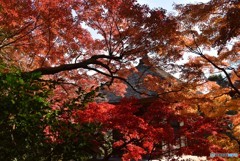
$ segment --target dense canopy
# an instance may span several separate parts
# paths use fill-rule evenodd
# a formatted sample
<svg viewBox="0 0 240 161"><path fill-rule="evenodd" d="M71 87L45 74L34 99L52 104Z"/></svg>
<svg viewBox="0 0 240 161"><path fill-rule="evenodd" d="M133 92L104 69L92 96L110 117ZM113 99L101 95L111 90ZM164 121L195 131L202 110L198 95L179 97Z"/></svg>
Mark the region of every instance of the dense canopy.
<svg viewBox="0 0 240 161"><path fill-rule="evenodd" d="M138 160L144 158L151 159L155 158L180 156L184 154L210 157L210 153L239 153L240 139L240 45L239 41L240 23L240 0L211 0L207 3L176 5L177 15L171 15L161 8L152 9L145 5L138 4L136 0L19 0L12 1L0 0L0 98L1 102L0 123L0 128L5 130L0 131L0 160L108 160L114 157L118 157L124 160ZM106 91L121 96L122 100L111 104L107 99L102 99ZM128 87L142 97L136 98L125 98ZM145 65L144 71L136 67L140 59ZM129 80L130 75L134 75L134 79ZM224 159L219 156L211 159ZM145 69L149 68L150 72Z"/></svg>

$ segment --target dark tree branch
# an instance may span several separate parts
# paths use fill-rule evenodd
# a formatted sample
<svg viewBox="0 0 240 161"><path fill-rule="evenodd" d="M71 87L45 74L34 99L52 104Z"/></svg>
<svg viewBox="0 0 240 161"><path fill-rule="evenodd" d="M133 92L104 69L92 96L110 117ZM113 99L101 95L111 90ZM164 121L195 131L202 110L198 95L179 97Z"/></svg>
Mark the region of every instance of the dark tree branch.
<svg viewBox="0 0 240 161"><path fill-rule="evenodd" d="M94 71L102 75L110 78L110 81L106 83L104 83L108 86L109 86L113 83L114 79L117 79L122 81L128 85L132 90L139 94L152 97L153 96L159 98L163 95L176 92L179 92L183 90L182 88L175 90L159 93L156 95L152 95L145 92L140 91L135 88L128 80L122 77L115 75L116 71L112 71L108 64L105 64L99 60L97 59L103 59L119 61L122 59L122 56L118 56L104 55L95 55L90 58L86 60L84 60L78 63L70 64L66 64L60 65L56 67L45 67L36 69L32 71L23 73L23 74L39 72L42 74L40 75L53 75L64 71L68 71L83 68L81 69L86 69ZM89 65L98 65L107 71L107 72L100 70L96 67L92 67Z"/></svg>
<svg viewBox="0 0 240 161"><path fill-rule="evenodd" d="M28 73L40 72L42 76L43 75L51 75L56 74L63 71L67 71L81 68L88 69L88 65L95 64L95 65L99 65L103 67L109 71L110 73L110 68L104 64L97 60L98 59L102 58L114 60L118 60L118 61L122 58L120 57L116 57L105 55L95 55L90 58L81 62L72 64L66 64L60 65L56 67L47 67L39 68L29 72Z"/></svg>
<svg viewBox="0 0 240 161"><path fill-rule="evenodd" d="M81 62L73 64L66 64L55 67L45 67L36 69L26 73L31 73L40 72L42 76L43 75L51 75L56 74L60 72L72 70L81 68L86 69L92 70L97 72L98 73L108 77L111 78L109 85L110 85L113 83L114 79L118 79L124 82L128 85L136 92L140 94L147 95L146 93L138 91L135 87L124 78L114 75L109 66L97 60L97 59L104 58L111 60L120 60L121 58L122 57L117 57L105 55L95 55L90 58ZM91 65L99 65L104 68L109 72L107 73L102 71L96 68L90 67L88 66Z"/></svg>

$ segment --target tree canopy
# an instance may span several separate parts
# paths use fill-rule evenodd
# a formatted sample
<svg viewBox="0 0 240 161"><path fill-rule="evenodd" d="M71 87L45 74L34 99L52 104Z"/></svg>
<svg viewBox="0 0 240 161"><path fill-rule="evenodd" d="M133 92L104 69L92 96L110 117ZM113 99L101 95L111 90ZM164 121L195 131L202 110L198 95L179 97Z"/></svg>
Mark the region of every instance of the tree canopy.
<svg viewBox="0 0 240 161"><path fill-rule="evenodd" d="M176 5L177 15L170 15L162 8L151 9L146 5L139 5L136 0L19 0L13 1L0 0L0 98L1 102L0 127L5 130L0 132L0 160L72 160L94 160L98 159L107 160L116 156L120 157L124 160L148 158L148 159L185 154L210 157L210 152L221 153L238 153L240 142L240 54L239 38L240 24L240 0L211 0L207 3ZM144 74L137 70L136 65L141 58L144 63L154 68L154 72L162 74L166 71L173 74L178 74L178 79L166 73L161 79L158 75ZM97 101L103 89L124 97L121 101L115 104ZM134 73L139 75L139 85L154 92L154 95L141 91L128 81L128 76ZM128 86L143 97L141 99L131 98L124 98ZM186 54L191 55L186 59Z"/></svg>

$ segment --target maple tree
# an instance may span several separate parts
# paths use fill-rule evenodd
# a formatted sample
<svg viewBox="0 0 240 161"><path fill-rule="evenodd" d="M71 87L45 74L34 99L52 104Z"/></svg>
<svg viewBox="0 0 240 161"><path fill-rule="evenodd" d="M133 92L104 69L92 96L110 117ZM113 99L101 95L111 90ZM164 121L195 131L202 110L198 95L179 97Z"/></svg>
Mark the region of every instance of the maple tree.
<svg viewBox="0 0 240 161"><path fill-rule="evenodd" d="M81 109L82 104L88 103L85 98L76 102L80 96L76 90L80 87L90 92L87 96L91 96L91 88L105 82L110 85L118 84L119 90L124 92L124 85L116 79L124 81L132 65L131 61L136 59L140 56L152 52L156 52L160 49L164 51L169 49L166 44L174 44L176 26L174 20L165 15L164 10L158 9L151 10L146 6L139 5L134 1L83 1L79 0L75 1L63 1L59 0L55 1L43 0L39 1L23 0L9 2L4 0L0 2L1 32L1 42L0 46L2 63L7 66L2 72L7 75L11 72L12 66L15 66L23 72L18 77L24 77L29 74L39 73L42 77L38 81L53 84L56 88L49 86L48 88L54 92L46 101L51 103L43 109L35 111L43 112L38 119L39 130L45 133L46 138L40 138L38 145L45 145L42 147L35 147L34 158L41 154L47 154L47 156L39 156L39 159L51 157L57 159L59 158L66 159L70 156L75 158L79 153L73 153L79 151L87 155L88 153L97 155L99 150L97 145L89 150L90 152L85 151L86 147L78 149L79 145L91 145L91 135L97 131L91 132L91 128L98 127L96 122L93 126L83 128L87 131L82 130L80 121L77 125L69 122L68 118L74 108ZM16 158L20 159L30 159L32 156L27 153L16 150L19 155L7 155L12 159ZM17 106L13 106L15 109L14 113L6 109L6 113L14 116L6 118L6 122L11 121L11 119L17 117ZM101 38L97 39L92 37L88 30L89 28L95 30ZM76 141L77 133L83 134L83 140L87 139L89 141L84 142L80 139L81 142ZM44 119L52 118L46 123L50 125L40 126L41 122L41 116ZM18 146L29 147L33 149L30 144L18 144ZM87 72L90 70L97 72L90 77ZM53 113L45 110L47 107L52 107ZM11 95L6 95L4 100L8 100ZM27 116L31 111L25 111L24 115ZM3 136L9 135L10 131L6 131ZM165 53L165 59L171 59ZM42 149L48 151L48 153L41 152ZM17 118L16 123L23 124L18 120ZM30 134L26 134L22 136L33 136ZM17 84L14 80L9 83ZM67 147L72 150L66 152ZM28 108L23 106L19 106L19 108ZM102 140L101 134L98 139ZM171 51L175 50L173 45ZM14 142L9 138L10 143ZM158 30L160 26L163 30ZM9 127L16 126L10 124ZM18 134L23 134L20 130ZM66 143L71 143L72 147ZM15 88L18 91L20 87ZM28 149L29 153L33 151ZM172 53L173 58L175 54ZM40 89L33 89L37 91ZM87 125L92 124L88 122Z"/></svg>
<svg viewBox="0 0 240 161"><path fill-rule="evenodd" d="M102 74L104 77L92 75L93 80L97 79L104 81L105 76L113 78L118 77L119 68L124 69L132 65L125 60L134 60L137 56L162 49L168 50L166 43L170 45L175 38L174 34L175 32L174 21L164 15L164 11L159 9L155 10L151 10L146 6L142 6L133 1L82 1L69 1L65 2L61 1L16 1L12 3L5 1L1 1L1 23L2 39L1 47L4 60L16 63L25 71L39 71L43 75L58 74L58 78L65 76L69 70L78 69L70 72L69 79L73 78L80 83L84 78L90 80L85 71L92 70ZM102 38L94 39L87 29L92 28ZM163 30L156 30L161 27ZM173 26L167 28L165 26ZM161 39L165 41L158 41Z"/></svg>
<svg viewBox="0 0 240 161"><path fill-rule="evenodd" d="M192 4L184 5L177 5L176 8L180 13L178 17L182 24L181 29L184 34L183 41L186 47L187 51L193 53L194 55L186 65L189 67L189 71L199 79L191 80L196 83L199 82L205 84L202 90L207 89L207 93L204 99L211 98L204 103L201 103L200 110L203 114L213 118L220 118L219 122L222 122L222 129L218 136L210 137L210 141L212 141L219 146L222 146L224 150L239 152L239 96L240 92L239 87L239 33L239 6L240 2L238 0L234 1L230 0L224 1L218 1L212 0L207 3ZM206 82L203 73L207 71L209 74L220 73L222 74L219 76L212 76ZM187 77L191 75L183 74Z"/></svg>
<svg viewBox="0 0 240 161"><path fill-rule="evenodd" d="M2 0L0 4L0 47L1 65L5 66L1 70L1 93L2 110L0 126L8 129L0 135L8 141L0 143L2 158L28 160L32 158L42 160L80 160L95 159L101 157L105 160L109 160L113 156L120 156L124 160L138 160L144 157L149 159L164 156L169 156L187 154L209 156L210 152L237 152L239 148L239 69L239 21L239 1L227 0L212 0L207 3L181 5L175 6L179 13L176 17L167 15L163 9L151 9L147 6L138 4L135 0L51 0L18 0L14 1ZM154 98L138 90L127 81L127 76L136 70L133 62L150 53L154 53L151 60L145 60L145 64L181 73L180 80L165 74L164 79L150 74L143 77L143 81L141 85L154 92ZM128 85L137 92L143 95L143 99L138 100L133 98L124 99L117 104L110 104L106 102L96 103L95 99L98 95L98 89L104 86L123 97ZM183 56L187 50L197 55L182 65L176 64ZM223 73L225 78L214 76L207 79L203 76L206 69L212 74L217 70ZM216 56L211 54L211 48L218 52ZM10 148L17 145L15 150ZM163 72L158 69L154 72Z"/></svg>

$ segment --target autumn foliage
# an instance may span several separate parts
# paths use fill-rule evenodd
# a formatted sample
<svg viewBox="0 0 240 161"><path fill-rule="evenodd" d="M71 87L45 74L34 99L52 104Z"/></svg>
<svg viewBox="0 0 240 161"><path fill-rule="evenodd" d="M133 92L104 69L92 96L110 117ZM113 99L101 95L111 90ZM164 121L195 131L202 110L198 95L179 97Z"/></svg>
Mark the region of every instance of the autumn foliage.
<svg viewBox="0 0 240 161"><path fill-rule="evenodd" d="M209 157L211 152L220 153L238 153L240 142L240 73L239 58L240 4L239 0L212 0L207 3L176 5L177 16L167 14L162 8L151 9L146 5L140 5L134 0L19 0L13 1L0 0L0 97L1 103L0 128L7 130L0 132L0 160L30 160L34 159L43 160L95 160L99 159L108 160L112 157L120 157L124 160L154 159L164 157L180 156L184 154ZM120 101L112 103L103 98L106 91L122 97ZM136 65L140 58L151 71L149 75L136 69ZM132 73L139 76L138 85L132 85L128 78ZM125 97L128 87L138 94L141 98ZM177 79L168 73L179 75Z"/></svg>

